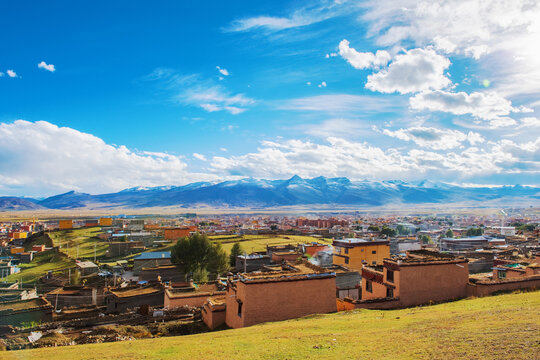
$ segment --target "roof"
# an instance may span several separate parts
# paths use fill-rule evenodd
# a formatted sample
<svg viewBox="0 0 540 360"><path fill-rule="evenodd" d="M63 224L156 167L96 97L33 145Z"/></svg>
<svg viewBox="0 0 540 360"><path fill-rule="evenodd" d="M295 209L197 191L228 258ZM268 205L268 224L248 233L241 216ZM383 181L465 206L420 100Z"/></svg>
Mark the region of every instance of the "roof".
<svg viewBox="0 0 540 360"><path fill-rule="evenodd" d="M345 239L341 239L335 240L333 241L333 245L345 247L365 246L380 245L388 245L390 241L386 240L375 240L373 241L365 239L353 238L347 238Z"/></svg>
<svg viewBox="0 0 540 360"><path fill-rule="evenodd" d="M88 261L80 261L82 262L78 262L76 265L81 268L91 268L98 267L97 265L92 262Z"/></svg>
<svg viewBox="0 0 540 360"><path fill-rule="evenodd" d="M313 265L307 262L293 265L287 264L283 265L282 270L280 271L261 272L243 273L238 275L238 280L244 283L251 283L274 282L299 280L319 278L335 277L336 275L334 271Z"/></svg>
<svg viewBox="0 0 540 360"><path fill-rule="evenodd" d="M171 257L171 252L169 251L165 251L163 252L146 252L139 255L134 258L134 260L142 260L161 259L170 259Z"/></svg>

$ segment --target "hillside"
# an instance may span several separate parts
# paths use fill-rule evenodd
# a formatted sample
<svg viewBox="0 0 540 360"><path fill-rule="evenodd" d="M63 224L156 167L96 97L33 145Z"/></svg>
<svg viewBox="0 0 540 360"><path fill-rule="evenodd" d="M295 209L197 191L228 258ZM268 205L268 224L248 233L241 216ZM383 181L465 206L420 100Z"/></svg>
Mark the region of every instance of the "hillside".
<svg viewBox="0 0 540 360"><path fill-rule="evenodd" d="M196 335L66 347L37 349L2 353L2 359L204 359L395 359L533 359L540 350L540 291L465 300L432 306L391 311L361 310L314 316L289 321L264 324L247 328L214 332Z"/></svg>

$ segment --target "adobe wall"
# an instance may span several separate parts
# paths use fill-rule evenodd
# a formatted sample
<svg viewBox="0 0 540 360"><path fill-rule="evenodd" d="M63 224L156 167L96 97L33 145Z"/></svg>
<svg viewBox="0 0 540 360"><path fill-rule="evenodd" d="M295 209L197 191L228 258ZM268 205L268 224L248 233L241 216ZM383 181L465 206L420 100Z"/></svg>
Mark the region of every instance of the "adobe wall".
<svg viewBox="0 0 540 360"><path fill-rule="evenodd" d="M372 292L367 291L367 284L370 280L366 279L362 279L362 300L378 299L387 297L386 296L386 285L385 287L384 285L371 280L372 287Z"/></svg>
<svg viewBox="0 0 540 360"><path fill-rule="evenodd" d="M252 325L265 322L291 319L318 313L328 313L336 311L336 288L335 277L329 278L289 281L254 283L246 284L238 281L236 298L243 301L242 315L238 317L238 306L236 300L227 293L227 312L226 319L227 325L233 328Z"/></svg>
<svg viewBox="0 0 540 360"><path fill-rule="evenodd" d="M203 322L207 325L209 329L213 330L218 327L225 323L226 313L226 309L218 310L211 311L211 309L207 306L203 306L202 316Z"/></svg>
<svg viewBox="0 0 540 360"><path fill-rule="evenodd" d="M467 262L463 262L458 264L454 263L444 264L432 264L409 266L400 266L399 275L399 292L400 302L402 306L408 306L424 304L432 301L436 302L464 298L467 296L467 287L469 276Z"/></svg>
<svg viewBox="0 0 540 360"><path fill-rule="evenodd" d="M190 296L182 297L170 297L169 291L165 291L164 300L164 307L169 309L177 307L187 306L194 307L202 307L208 298L208 297L213 296L225 294L225 292L216 292L212 294L208 293L204 293L194 294Z"/></svg>
<svg viewBox="0 0 540 360"><path fill-rule="evenodd" d="M540 289L540 275L534 275L536 276L525 278L516 278L511 280L497 281L485 282L473 284L468 284L467 289L467 296L471 296L480 297L492 295L494 293L499 292L519 290L526 289Z"/></svg>

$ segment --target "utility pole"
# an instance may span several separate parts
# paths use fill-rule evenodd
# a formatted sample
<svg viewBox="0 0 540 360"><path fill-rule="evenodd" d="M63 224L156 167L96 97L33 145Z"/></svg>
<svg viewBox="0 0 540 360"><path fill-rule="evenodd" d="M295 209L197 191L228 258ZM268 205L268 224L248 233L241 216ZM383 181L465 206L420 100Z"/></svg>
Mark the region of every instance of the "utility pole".
<svg viewBox="0 0 540 360"><path fill-rule="evenodd" d="M96 261L96 243L94 243L94 264Z"/></svg>

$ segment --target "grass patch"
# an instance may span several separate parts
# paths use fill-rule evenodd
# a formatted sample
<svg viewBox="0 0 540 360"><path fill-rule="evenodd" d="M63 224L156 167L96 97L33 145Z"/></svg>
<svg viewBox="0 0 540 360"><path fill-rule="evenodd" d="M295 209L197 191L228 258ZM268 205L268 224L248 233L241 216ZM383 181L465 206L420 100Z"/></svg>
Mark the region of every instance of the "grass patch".
<svg viewBox="0 0 540 360"><path fill-rule="evenodd" d="M529 292L465 300L431 306L389 311L371 310L360 310L323 315L281 322L263 324L247 328L176 337L161 338L114 343L74 346L52 349L44 348L3 353L3 359L132 359L346 359L531 359L539 352L540 316L540 292Z"/></svg>
<svg viewBox="0 0 540 360"><path fill-rule="evenodd" d="M66 253L69 257L77 258L77 253L79 258L94 259L94 245L96 252L96 257L99 258L104 257L108 248L108 243L97 238L97 235L101 233L102 231L100 227L92 227L88 228L62 230L50 232L49 235L53 242L54 246L60 246L62 252Z"/></svg>
<svg viewBox="0 0 540 360"><path fill-rule="evenodd" d="M17 280L25 284L38 282L39 278L46 274L49 271L56 271L71 267L75 264L74 260L68 258L65 254L59 253L55 253L53 250L48 251L36 254L33 261L27 264L20 264L21 271L18 273L10 275L7 280L9 283Z"/></svg>

